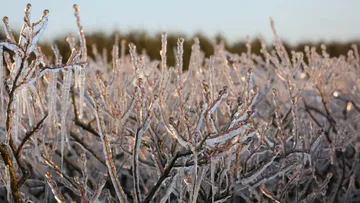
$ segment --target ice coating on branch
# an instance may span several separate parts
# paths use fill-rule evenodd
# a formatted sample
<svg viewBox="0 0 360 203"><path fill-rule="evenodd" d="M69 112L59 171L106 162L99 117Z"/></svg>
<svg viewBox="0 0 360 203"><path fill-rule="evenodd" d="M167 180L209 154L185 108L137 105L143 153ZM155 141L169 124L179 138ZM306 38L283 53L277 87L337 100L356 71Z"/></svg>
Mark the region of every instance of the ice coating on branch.
<svg viewBox="0 0 360 203"><path fill-rule="evenodd" d="M172 179L170 184L168 186L164 195L161 197L160 202L161 203L166 203L170 196L172 192L176 189L175 186L176 188L176 183L178 176L178 174L176 174Z"/></svg>
<svg viewBox="0 0 360 203"><path fill-rule="evenodd" d="M257 177L258 177L272 164L273 164L274 161L281 152L280 149L269 161L260 168L253 173L251 175L240 180L241 183L244 184L244 185L254 181Z"/></svg>
<svg viewBox="0 0 360 203"><path fill-rule="evenodd" d="M202 105L200 104L202 106L200 106L202 110L201 112L200 119L199 117L196 127L196 131L194 132L198 133L202 133L201 132L200 130L203 124L205 113L208 107L208 104L206 103L202 103Z"/></svg>
<svg viewBox="0 0 360 203"><path fill-rule="evenodd" d="M16 60L20 60L24 55L24 52L17 44L9 42L0 42L0 45L3 46L12 51L16 53L15 54L19 56L20 57L16 57ZM20 65L19 62L18 65Z"/></svg>
<svg viewBox="0 0 360 203"><path fill-rule="evenodd" d="M163 100L164 92L164 85L166 75L167 67L167 55L166 57L167 49L167 33L165 32L163 32L161 36L161 38L162 48L160 52L161 60L161 73L160 90L159 88L160 93L159 94L161 102Z"/></svg>
<svg viewBox="0 0 360 203"><path fill-rule="evenodd" d="M325 132L321 130L319 133L318 137L315 139L311 145L310 150L309 148L310 152L311 153L315 153L317 148L318 148L325 134Z"/></svg>
<svg viewBox="0 0 360 203"><path fill-rule="evenodd" d="M162 48L160 52L162 63L161 67L162 73L163 76L164 74L164 72L167 66L167 60L166 56L167 50L167 33L165 32L163 32L161 36L161 38Z"/></svg>
<svg viewBox="0 0 360 203"><path fill-rule="evenodd" d="M77 4L73 4L75 5L73 6L75 11L74 14L77 20L77 24L79 29L80 47L81 51L81 62L87 62L87 55L86 40L85 35L83 30L83 26L81 24L79 12L80 10L78 5Z"/></svg>
<svg viewBox="0 0 360 203"><path fill-rule="evenodd" d="M183 51L184 38L180 37L177 42L177 56L176 54L177 60L177 65L178 73L178 77L182 75L183 71L183 57L184 49ZM178 78L179 81L182 78Z"/></svg>
<svg viewBox="0 0 360 203"><path fill-rule="evenodd" d="M220 93L218 99L217 98L210 107L209 111L208 109L208 114L213 114L215 111L219 106L222 100L226 99L226 98L228 95L228 87L226 86L224 86L222 91Z"/></svg>
<svg viewBox="0 0 360 203"><path fill-rule="evenodd" d="M99 198L102 191L104 187L106 182L105 180L101 180L98 184L96 190L95 190L92 198L91 199L90 203L97 203L99 202Z"/></svg>
<svg viewBox="0 0 360 203"><path fill-rule="evenodd" d="M111 147L108 138L106 134L103 134L103 125L101 124L100 115L99 109L97 105L98 105L94 98L92 98L92 94L93 93L89 92L91 98L93 103L94 103L94 112L96 120L96 122L99 134L102 142L103 148L103 152L105 156L105 160L106 164L110 177L112 183L116 193L117 197L120 202L121 203L127 203L128 201L126 196L118 179L117 173L112 156Z"/></svg>
<svg viewBox="0 0 360 203"><path fill-rule="evenodd" d="M52 176L51 176L50 172L46 172L45 176L47 180L46 180L51 190L54 195L57 202L60 203L66 203L66 200L65 199L61 194L57 185L55 181L52 180Z"/></svg>
<svg viewBox="0 0 360 203"><path fill-rule="evenodd" d="M61 56L58 48L56 44L52 44L51 48L55 56L55 65L57 66L61 66L62 64L62 56Z"/></svg>
<svg viewBox="0 0 360 203"><path fill-rule="evenodd" d="M66 40L68 43L71 50L75 49L76 47L76 42L74 37L70 34L69 34L66 39Z"/></svg>
<svg viewBox="0 0 360 203"><path fill-rule="evenodd" d="M25 12L24 23L21 30L19 40L19 44L23 49L27 42L26 39L30 37L29 34L29 29L31 26L31 20L30 16L31 4L27 4L25 8Z"/></svg>
<svg viewBox="0 0 360 203"><path fill-rule="evenodd" d="M173 124L169 124L169 128L168 126L167 130L170 134L171 135L179 142L179 144L188 149L189 149L193 148L191 144L185 140L179 135L177 131L174 127Z"/></svg>
<svg viewBox="0 0 360 203"><path fill-rule="evenodd" d="M69 94L71 84L72 70L78 72L85 67L87 63L86 52L86 42L82 32L79 49L74 42L72 53L66 65L62 65L61 57L57 48L53 47L55 55L55 64L51 64L37 43L47 27L49 11L45 9L39 21L32 23L30 13L31 5L27 4L25 9L24 22L22 26L18 43L15 40L10 28L7 16L3 18L6 39L0 43L0 120L6 121L6 129L1 125L0 134L6 131L6 139L1 148L2 156L5 150L11 152L9 155L14 165L10 170L16 173L11 172L11 186L14 193L20 192L22 186L27 179L27 167L22 165L23 161L32 157L40 158L45 154L50 157L56 148L57 142L52 142L43 138L54 137L52 130L44 130L43 126L49 127L52 123L52 127L57 127L56 116L56 87L58 83L62 83L57 78L58 72L64 73L61 100L61 157L61 168L63 168L64 148L66 137L66 143L70 146L66 128L67 117L66 113L68 108ZM84 93L84 74L80 73L80 79L75 83L81 85L80 92ZM47 106L48 114L50 122L42 123L46 117L44 106ZM34 152L35 156L29 156L28 149ZM3 59L5 59L7 70L3 68ZM59 195L55 194L57 201L61 202ZM21 171L22 175L17 177L18 171ZM51 134L44 136L39 136L39 134ZM4 52L4 47L10 52ZM81 55L82 62L78 62ZM43 117L43 120L39 120L38 117ZM20 201L14 196L16 202ZM50 188L54 184L49 184ZM8 105L4 105L6 101ZM40 80L46 81L45 83Z"/></svg>
<svg viewBox="0 0 360 203"><path fill-rule="evenodd" d="M129 43L129 48L131 63L133 69L136 77L137 77L137 79L141 78L140 73L139 59L138 55L136 51L136 47L133 43Z"/></svg>
<svg viewBox="0 0 360 203"><path fill-rule="evenodd" d="M249 124L244 124L246 125L241 125L238 127L236 127L232 128L225 132L217 135L217 137L213 138L209 138L205 140L206 145L211 146L217 144L221 144L226 142L232 138L239 135L240 136L244 135L245 131L251 128Z"/></svg>
<svg viewBox="0 0 360 203"><path fill-rule="evenodd" d="M151 107L149 108L147 117L143 125L138 131L136 134L134 141L135 145L134 144L133 156L134 160L133 161L133 171L134 183L134 187L136 195L135 196L137 201L140 202L141 202L141 198L139 184L139 180L140 176L139 171L139 156L142 137L146 131L150 126L151 118L151 114L153 110L157 105L158 101L158 97L156 96L154 99L154 101Z"/></svg>
<svg viewBox="0 0 360 203"><path fill-rule="evenodd" d="M33 51L36 47L37 42L43 34L47 26L48 20L49 11L48 10L44 10L42 18L37 22L33 25L33 29L32 30L33 36L29 46L27 50L26 55L29 56L32 51L33 53Z"/></svg>

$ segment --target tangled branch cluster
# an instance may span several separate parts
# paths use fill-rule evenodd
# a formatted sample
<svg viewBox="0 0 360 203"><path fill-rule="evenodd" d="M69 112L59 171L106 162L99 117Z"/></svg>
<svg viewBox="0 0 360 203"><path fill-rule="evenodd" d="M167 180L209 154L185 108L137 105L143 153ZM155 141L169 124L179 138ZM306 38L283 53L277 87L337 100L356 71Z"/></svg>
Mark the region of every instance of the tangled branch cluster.
<svg viewBox="0 0 360 203"><path fill-rule="evenodd" d="M0 43L0 170L2 182L0 196L2 201L17 202L126 202L218 202L360 202L360 142L359 138L360 94L360 59L356 45L346 56L330 57L323 45L320 54L313 48L306 47L302 53L289 52L284 48L271 19L271 25L275 38L272 48L261 39L262 56L252 54L250 39L247 44L247 52L240 55L227 52L222 43L215 43L215 53L209 58L205 58L198 39L194 39L188 71L183 71L183 38L179 38L176 49L176 67L168 67L166 60L168 46L166 33L162 34L161 62L152 60L144 53L140 54L133 43L128 44L130 54L126 54L126 42L117 38L113 47L111 61L96 51L96 45L92 47L95 58L88 58L86 40L80 20L78 6L74 5L76 19L79 30L79 45L71 35L67 39L72 53L65 64L57 48L53 45L54 57L43 55L37 43L48 23L49 10L45 10L41 19L35 23L30 22L30 3L25 8L24 23L18 43L14 39L6 16L3 20L7 39Z"/></svg>

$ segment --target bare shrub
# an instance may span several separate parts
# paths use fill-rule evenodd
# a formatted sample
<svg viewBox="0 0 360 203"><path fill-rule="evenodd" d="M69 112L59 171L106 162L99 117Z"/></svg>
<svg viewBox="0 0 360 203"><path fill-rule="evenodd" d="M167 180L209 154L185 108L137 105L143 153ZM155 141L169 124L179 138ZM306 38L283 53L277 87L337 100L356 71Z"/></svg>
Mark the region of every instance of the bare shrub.
<svg viewBox="0 0 360 203"><path fill-rule="evenodd" d="M125 202L244 202L360 202L359 186L360 182L359 165L360 158L359 127L360 82L359 71L360 62L357 47L353 46L347 57L342 56L330 58L324 45L319 53L314 48L306 47L304 52L297 53L286 50L276 32L273 20L269 20L276 39L270 48L260 37L262 56L252 54L250 39L247 44L247 52L240 55L227 52L222 43L214 44L215 52L210 58L205 58L198 39L194 39L188 71L183 71L183 38L179 38L176 49L176 67L168 67L166 60L168 46L166 33L162 34L161 62L150 60L146 53L139 54L134 44L116 39L110 61L93 47L94 58L88 58L86 42L80 19L78 6L74 5L76 19L79 30L78 41L70 35L67 39L72 53L65 64L55 45L53 46L54 56L44 56L37 42L46 28L49 13L46 9L41 19L33 24L30 20L30 3L25 8L24 24L17 43L14 38L7 18L3 19L7 39L0 43L0 143L2 184L0 195L2 201L17 202ZM125 46L129 46L131 53L125 54Z"/></svg>

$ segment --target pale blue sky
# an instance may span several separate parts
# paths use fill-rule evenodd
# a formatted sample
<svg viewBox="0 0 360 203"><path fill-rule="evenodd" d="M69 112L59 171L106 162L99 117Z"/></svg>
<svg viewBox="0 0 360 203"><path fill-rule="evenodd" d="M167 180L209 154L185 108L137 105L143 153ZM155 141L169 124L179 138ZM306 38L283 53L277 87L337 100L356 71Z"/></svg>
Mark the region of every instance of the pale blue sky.
<svg viewBox="0 0 360 203"><path fill-rule="evenodd" d="M336 40L345 41L353 39L360 39L360 0L227 0L145 0L141 1L137 0L115 0L111 1L101 0L78 0L74 1L66 0L0 0L0 16L8 16L13 30L20 30L22 23L24 7L29 1L32 5L32 20L38 20L42 14L42 10L49 9L50 13L48 28L44 35L44 39L49 39L53 36L75 33L77 29L72 6L75 2L79 5L81 17L85 31L105 31L110 33L114 30L125 32L132 30L144 30L154 34L161 31L174 32L179 32L190 36L197 32L201 32L210 37L220 33L231 41L242 39L247 35L254 37L260 34L269 42L273 38L269 23L270 15L275 19L277 31L281 37L293 43L308 40Z"/></svg>

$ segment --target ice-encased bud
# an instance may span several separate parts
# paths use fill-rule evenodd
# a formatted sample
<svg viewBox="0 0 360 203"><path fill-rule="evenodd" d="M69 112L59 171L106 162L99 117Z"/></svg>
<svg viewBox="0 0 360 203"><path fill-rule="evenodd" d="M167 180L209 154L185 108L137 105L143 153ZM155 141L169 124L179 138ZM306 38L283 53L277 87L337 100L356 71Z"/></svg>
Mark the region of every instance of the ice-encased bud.
<svg viewBox="0 0 360 203"><path fill-rule="evenodd" d="M46 8L43 12L44 16L48 15L49 14L49 10L47 9Z"/></svg>
<svg viewBox="0 0 360 203"><path fill-rule="evenodd" d="M73 7L75 10L75 12L79 12L79 6L76 4L74 4Z"/></svg>
<svg viewBox="0 0 360 203"><path fill-rule="evenodd" d="M3 19L4 24L8 24L9 19L8 18L7 16L4 16Z"/></svg>

